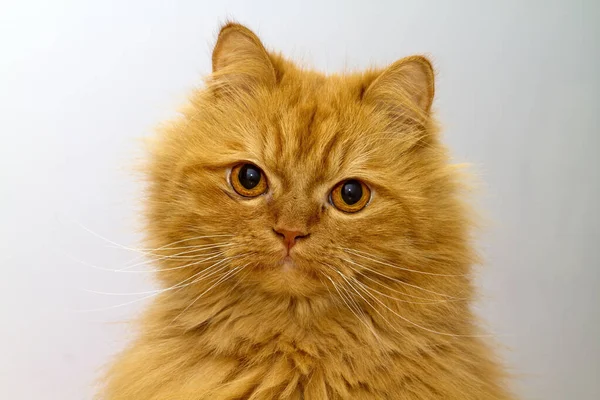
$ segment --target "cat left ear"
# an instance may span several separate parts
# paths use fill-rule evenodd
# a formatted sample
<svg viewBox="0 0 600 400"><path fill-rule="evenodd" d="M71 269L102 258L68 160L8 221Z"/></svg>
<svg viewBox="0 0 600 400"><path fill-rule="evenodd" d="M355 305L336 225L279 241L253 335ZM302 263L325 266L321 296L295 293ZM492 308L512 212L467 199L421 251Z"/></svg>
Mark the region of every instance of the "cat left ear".
<svg viewBox="0 0 600 400"><path fill-rule="evenodd" d="M276 72L266 50L258 37L250 30L241 24L229 23L221 28L218 39L212 54L212 61L213 73L211 77L211 82L218 87L226 86L235 91L240 89L249 90L261 85L270 86L276 84Z"/></svg>
<svg viewBox="0 0 600 400"><path fill-rule="evenodd" d="M421 56L411 56L395 62L376 78L366 90L362 98L367 101L374 102L388 111L396 117L406 120L423 123L428 119L434 96L434 72L429 60Z"/></svg>

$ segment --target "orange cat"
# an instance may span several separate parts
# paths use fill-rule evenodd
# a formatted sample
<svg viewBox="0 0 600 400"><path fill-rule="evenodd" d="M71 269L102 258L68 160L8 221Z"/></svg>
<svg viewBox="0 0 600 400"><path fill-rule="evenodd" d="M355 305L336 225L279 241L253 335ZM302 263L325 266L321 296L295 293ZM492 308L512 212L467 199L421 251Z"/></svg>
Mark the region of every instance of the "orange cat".
<svg viewBox="0 0 600 400"><path fill-rule="evenodd" d="M509 399L504 374L484 340L469 307L473 294L471 265L477 260L469 242L470 226L468 211L461 201L461 186L456 168L450 165L430 112L434 91L434 76L429 60L419 56L405 58L384 69L359 74L327 76L298 68L278 54L267 52L257 37L245 27L231 23L222 28L213 55L213 71L204 89L195 93L181 118L166 128L152 145L148 172L147 237L162 290L140 323L138 337L110 368L100 398L110 400L303 399Z"/></svg>

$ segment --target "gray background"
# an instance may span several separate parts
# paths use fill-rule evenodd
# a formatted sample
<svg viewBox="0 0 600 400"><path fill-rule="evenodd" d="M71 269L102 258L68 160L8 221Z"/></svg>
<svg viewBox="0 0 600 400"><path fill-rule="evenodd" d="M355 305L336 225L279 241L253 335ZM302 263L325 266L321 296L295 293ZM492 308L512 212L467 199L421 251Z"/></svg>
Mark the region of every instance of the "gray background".
<svg viewBox="0 0 600 400"><path fill-rule="evenodd" d="M0 3L0 264L0 399L89 399L101 364L123 345L128 336L124 321L139 311L144 301L100 311L77 312L118 305L144 296L97 295L86 291L133 292L153 289L150 274L114 273L98 270L75 259L107 268L120 268L137 253L117 247L87 231L84 226L117 243L132 247L138 243L139 179L132 172L142 149L138 139L150 135L159 121L172 117L202 76L210 71L210 51L219 23L228 17L238 19L259 33L266 45L310 66L330 72L384 65L411 53L430 53L438 70L436 109L457 162L469 161L482 183L478 201L488 223L480 245L487 264L479 271L483 297L478 309L505 346L507 362L519 376L514 385L524 399L600 399L599 226L599 131L599 2L590 1L397 1L211 2L189 1L162 2L145 0L80 2L36 1Z"/></svg>

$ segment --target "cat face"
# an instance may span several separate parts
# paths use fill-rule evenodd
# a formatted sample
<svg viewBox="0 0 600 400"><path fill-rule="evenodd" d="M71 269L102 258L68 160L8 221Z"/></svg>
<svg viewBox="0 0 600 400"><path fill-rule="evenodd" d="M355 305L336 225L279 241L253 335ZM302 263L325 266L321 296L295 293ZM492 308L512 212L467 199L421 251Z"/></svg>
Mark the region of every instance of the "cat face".
<svg viewBox="0 0 600 400"><path fill-rule="evenodd" d="M463 228L444 213L457 213L451 200L453 188L444 153L435 135L429 115L433 92L433 75L429 63L419 56L401 60L384 71L371 71L361 74L328 77L299 69L277 55L268 54L254 33L238 25L228 25L222 30L213 55L213 72L205 89L195 94L181 119L166 127L152 149L148 206L149 237L153 247L162 249L173 257L166 259L163 278L174 284L203 275L209 279L227 277L228 285L250 286L270 293L308 296L326 293L331 281L337 282L358 274L402 276L397 266L435 269L435 261L422 262L444 251L442 244L431 244L441 228L448 234ZM185 268L175 267L184 261L195 264ZM186 259L181 258L182 249L189 252ZM185 243L175 247L170 243Z"/></svg>

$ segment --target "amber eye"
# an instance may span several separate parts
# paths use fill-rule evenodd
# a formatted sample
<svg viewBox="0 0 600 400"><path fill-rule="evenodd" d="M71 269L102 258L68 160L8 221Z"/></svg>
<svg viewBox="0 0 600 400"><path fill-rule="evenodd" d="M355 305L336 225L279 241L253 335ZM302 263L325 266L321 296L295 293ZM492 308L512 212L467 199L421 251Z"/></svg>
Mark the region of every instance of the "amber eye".
<svg viewBox="0 0 600 400"><path fill-rule="evenodd" d="M341 182L332 190L330 197L331 203L340 210L348 213L352 213L360 211L366 206L369 201L371 196L371 192L367 185L357 180L354 179Z"/></svg>
<svg viewBox="0 0 600 400"><path fill-rule="evenodd" d="M245 197L255 197L264 193L267 189L267 183L263 173L260 168L252 164L241 164L234 167L231 172L230 180L232 186L237 193Z"/></svg>

